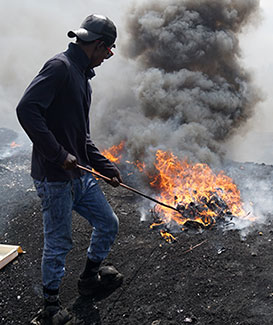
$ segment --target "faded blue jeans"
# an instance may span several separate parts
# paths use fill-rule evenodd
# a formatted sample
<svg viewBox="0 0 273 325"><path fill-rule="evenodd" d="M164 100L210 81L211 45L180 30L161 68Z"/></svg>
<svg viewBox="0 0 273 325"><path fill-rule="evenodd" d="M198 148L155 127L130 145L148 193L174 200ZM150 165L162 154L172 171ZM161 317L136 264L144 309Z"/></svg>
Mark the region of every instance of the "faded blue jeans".
<svg viewBox="0 0 273 325"><path fill-rule="evenodd" d="M41 198L42 204L44 231L44 245L42 261L42 281L45 288L54 290L59 288L65 269L65 257L72 247L72 233L71 229L72 213L73 209L86 219L93 227L89 248L87 251L88 258L96 262L104 260L108 254L118 232L118 219L107 201L96 180L91 174L86 174L80 178L64 182L51 182L34 180L34 184L36 188L38 196Z"/></svg>

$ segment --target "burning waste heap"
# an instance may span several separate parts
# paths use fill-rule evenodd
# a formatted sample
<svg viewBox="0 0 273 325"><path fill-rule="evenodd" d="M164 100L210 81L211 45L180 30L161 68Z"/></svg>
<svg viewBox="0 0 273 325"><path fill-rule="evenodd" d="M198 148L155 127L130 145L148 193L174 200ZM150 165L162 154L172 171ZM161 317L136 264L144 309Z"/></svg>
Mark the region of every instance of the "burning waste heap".
<svg viewBox="0 0 273 325"><path fill-rule="evenodd" d="M159 173L150 184L160 189L160 199L164 202L170 203L174 202L180 214L172 213L163 208L156 206L154 210L155 216L162 216L161 219L168 223L174 221L179 225L196 225L200 227L212 227L216 222L216 220L226 221L226 218L230 220L234 217L246 217L246 213L244 212L240 198L240 192L230 178L226 176L221 172L217 175L212 172L208 165L199 163L192 165L185 161L181 161L172 154L164 152L158 151L157 156L157 162L155 166Z"/></svg>
<svg viewBox="0 0 273 325"><path fill-rule="evenodd" d="M137 75L135 87L136 103L128 104L130 98L123 98L126 104L116 111L115 101L107 105L107 118L103 122L112 138L114 144L119 144L119 151L125 145L126 159L135 163L144 174L143 181L149 179L150 184L158 194L157 199L169 205L175 205L178 212L156 205L152 212L157 224L162 222L172 228L171 224L188 225L198 222L199 226L206 227L215 224L216 220L236 217L247 218L247 213L243 208L239 191L233 181L222 172L215 174L211 168L219 170L224 160L225 154L223 147L226 140L252 116L255 105L260 101L259 94L252 83L249 73L245 71L240 62L240 51L238 37L245 25L256 17L259 7L259 0L169 0L165 1L152 1L132 10L128 20L128 29L130 40L124 47L124 51L128 57L137 62ZM113 128L111 109L118 115L117 123Z"/></svg>
<svg viewBox="0 0 273 325"><path fill-rule="evenodd" d="M150 210L154 221L150 228L159 228L162 236L169 242L176 239L169 232L175 232L194 227L195 229L210 228L216 224L223 224L228 225L233 218L247 219L253 221L255 217L245 212L241 200L239 190L230 177L224 175L223 170L216 175L208 165L199 163L193 164L188 163L186 160L182 161L171 153L159 150L156 154L156 161L154 166L156 171L153 175L148 173L145 164L139 162L133 165L137 167L140 172L145 174L150 180L150 185L158 194L155 199L163 204L157 204ZM122 162L122 150L126 151L123 142L119 146L115 146L103 152L105 156L117 163ZM126 163L132 165L128 160Z"/></svg>

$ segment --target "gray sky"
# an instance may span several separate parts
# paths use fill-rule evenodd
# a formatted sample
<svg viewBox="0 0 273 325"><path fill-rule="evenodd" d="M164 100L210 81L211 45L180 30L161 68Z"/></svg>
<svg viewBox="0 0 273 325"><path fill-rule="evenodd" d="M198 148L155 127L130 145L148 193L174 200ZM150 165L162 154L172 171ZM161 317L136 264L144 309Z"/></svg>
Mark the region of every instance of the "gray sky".
<svg viewBox="0 0 273 325"><path fill-rule="evenodd" d="M113 6L112 0L95 0L91 1L87 0L49 0L45 1L27 0L14 0L10 1L4 0L0 0L1 11L0 12L0 28L2 32L0 36L1 49L0 54L1 65L0 74L0 127L8 127L20 130L15 114L15 108L24 90L43 65L46 60L57 53L66 49L68 42L72 40L65 36L68 30L78 28L83 19L88 15L92 13L100 13L108 16L115 21L119 28L119 34L118 45L122 37L122 29L123 16L126 8L130 1L122 0L117 0ZM105 64L103 68L98 70L98 76L107 74L107 70L114 69L116 64L119 61L118 48L115 56L111 61L111 65ZM99 77L95 79L97 85L101 82L103 78Z"/></svg>
<svg viewBox="0 0 273 325"><path fill-rule="evenodd" d="M234 159L242 161L253 161L261 163L273 164L273 77L273 58L272 54L273 46L273 39L272 35L273 29L273 21L272 17L273 7L273 0L260 0L260 5L262 9L262 19L260 23L254 26L249 27L241 37L240 43L242 49L244 65L252 72L256 85L261 88L264 95L264 101L257 106L255 116L249 122L246 127L242 132L241 135L235 136L229 144L229 148L228 152Z"/></svg>
<svg viewBox="0 0 273 325"><path fill-rule="evenodd" d="M273 7L273 2L270 0L261 0L262 16L262 22L259 24L250 28L246 34L241 36L241 44L245 64L248 69L252 70L254 75L254 80L256 81L257 85L261 87L265 96L265 101L258 107L253 128L258 131L272 132L273 113L272 109L273 99L272 91L273 79L273 58L272 54L273 44L273 39L272 35L273 29L273 21L272 17Z"/></svg>
<svg viewBox="0 0 273 325"><path fill-rule="evenodd" d="M111 94L124 91L120 86L122 74L128 74L130 70L129 64L120 55L119 46L126 36L124 29L124 25L127 9L131 4L144 2L144 0L118 0L114 2L110 0L54 0L43 1L27 0L14 0L10 1L0 0L1 9L0 18L0 27L2 32L0 36L1 47L0 56L1 63L0 78L0 127L7 127L20 130L15 114L15 107L26 87L45 61L53 55L65 49L69 40L66 36L67 31L72 28L77 28L85 16L91 13L102 13L113 19L118 26L118 37L116 54L112 59L97 70L97 76L93 86L94 90L94 105L98 102L103 95L106 87L113 90ZM273 139L273 115L272 111L273 97L272 93L273 75L273 60L271 52L273 45L272 33L273 29L273 21L272 17L273 7L273 0L260 0L263 18L260 23L247 29L241 37L242 54L245 67L252 72L256 84L262 89L265 99L257 108L255 116L242 131L242 135L237 136L227 144L229 156L237 160L273 163L272 145Z"/></svg>

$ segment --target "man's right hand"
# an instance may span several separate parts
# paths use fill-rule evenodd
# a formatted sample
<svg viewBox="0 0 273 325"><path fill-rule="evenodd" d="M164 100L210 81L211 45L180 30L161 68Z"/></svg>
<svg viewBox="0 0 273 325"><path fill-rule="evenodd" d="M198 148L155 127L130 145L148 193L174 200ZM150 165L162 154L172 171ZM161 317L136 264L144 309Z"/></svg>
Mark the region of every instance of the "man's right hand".
<svg viewBox="0 0 273 325"><path fill-rule="evenodd" d="M68 154L64 162L62 167L67 170L69 170L73 169L77 167L77 161L76 157L69 153Z"/></svg>
<svg viewBox="0 0 273 325"><path fill-rule="evenodd" d="M120 184L121 183L123 182L119 169L116 167L115 173L116 171L116 176L112 177L110 181L107 181L107 183L108 183L114 187L118 187Z"/></svg>

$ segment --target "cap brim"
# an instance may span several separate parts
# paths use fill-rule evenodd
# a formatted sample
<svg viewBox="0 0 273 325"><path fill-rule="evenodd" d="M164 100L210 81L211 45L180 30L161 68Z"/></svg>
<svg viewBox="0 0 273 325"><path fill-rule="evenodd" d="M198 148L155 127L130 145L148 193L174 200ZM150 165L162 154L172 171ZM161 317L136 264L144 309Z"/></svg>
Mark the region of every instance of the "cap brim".
<svg viewBox="0 0 273 325"><path fill-rule="evenodd" d="M83 28L80 28L80 29L73 31L69 31L67 34L67 36L71 38L76 37L77 37L84 41L89 42L96 40L102 37L102 35L94 33Z"/></svg>

